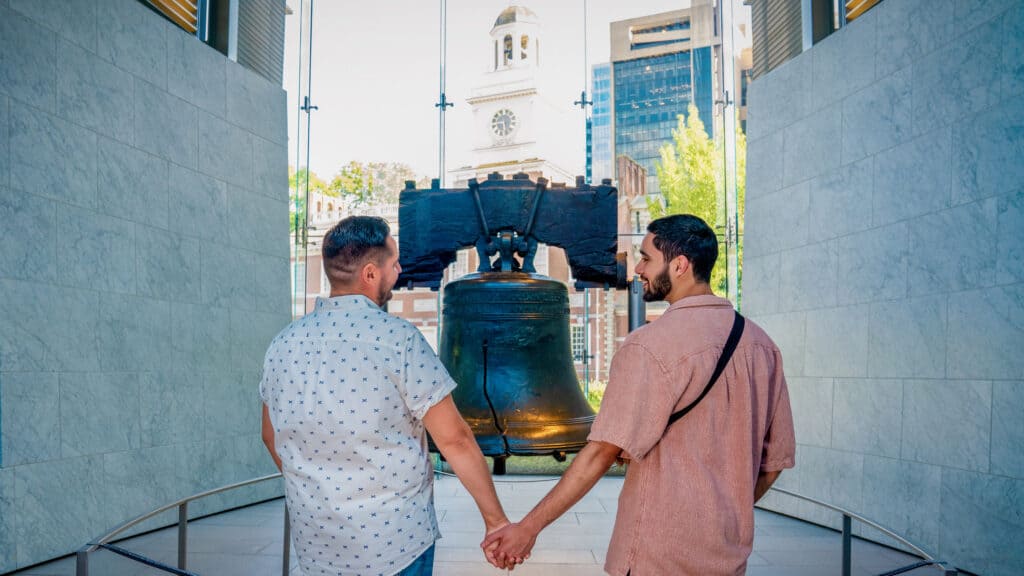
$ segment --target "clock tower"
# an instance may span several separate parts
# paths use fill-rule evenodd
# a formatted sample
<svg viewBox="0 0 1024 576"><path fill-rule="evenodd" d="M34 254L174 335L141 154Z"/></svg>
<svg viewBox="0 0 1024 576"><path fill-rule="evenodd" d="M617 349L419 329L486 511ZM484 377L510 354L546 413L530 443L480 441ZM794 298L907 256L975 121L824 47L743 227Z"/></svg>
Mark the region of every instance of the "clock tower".
<svg viewBox="0 0 1024 576"><path fill-rule="evenodd" d="M455 186L464 186L470 178L485 179L488 173L497 172L507 175L525 171L533 180L540 176L556 182L573 182L573 175L549 161L551 156L544 151L559 140L556 119L558 114L542 96L537 85L538 70L541 63L542 42L540 25L535 13L524 6L509 6L498 15L490 32L490 41L487 46L487 71L467 101L473 113L473 165L451 170Z"/></svg>

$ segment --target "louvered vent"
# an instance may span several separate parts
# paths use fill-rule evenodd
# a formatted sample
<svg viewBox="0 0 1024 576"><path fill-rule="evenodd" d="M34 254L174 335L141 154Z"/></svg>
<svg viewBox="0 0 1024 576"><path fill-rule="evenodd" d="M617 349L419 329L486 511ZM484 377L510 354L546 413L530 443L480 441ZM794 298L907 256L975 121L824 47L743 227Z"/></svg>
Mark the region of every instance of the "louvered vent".
<svg viewBox="0 0 1024 576"><path fill-rule="evenodd" d="M239 63L253 70L271 82L281 85L283 76L284 40L285 28L284 24L285 0L239 0L237 59Z"/></svg>

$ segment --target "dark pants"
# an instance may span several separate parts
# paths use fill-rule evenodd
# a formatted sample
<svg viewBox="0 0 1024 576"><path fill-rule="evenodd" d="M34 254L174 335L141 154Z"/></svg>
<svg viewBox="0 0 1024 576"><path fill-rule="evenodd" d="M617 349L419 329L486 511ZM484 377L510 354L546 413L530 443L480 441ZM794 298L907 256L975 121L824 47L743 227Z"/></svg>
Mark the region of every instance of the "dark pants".
<svg viewBox="0 0 1024 576"><path fill-rule="evenodd" d="M428 549L421 554L415 561L395 576L432 576L433 571L434 552L435 548L432 544Z"/></svg>

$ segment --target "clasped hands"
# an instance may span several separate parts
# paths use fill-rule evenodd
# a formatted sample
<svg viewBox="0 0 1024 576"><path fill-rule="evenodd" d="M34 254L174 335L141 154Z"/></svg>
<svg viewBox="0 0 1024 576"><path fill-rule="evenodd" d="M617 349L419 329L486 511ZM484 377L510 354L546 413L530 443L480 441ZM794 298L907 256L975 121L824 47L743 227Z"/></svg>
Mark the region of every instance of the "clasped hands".
<svg viewBox="0 0 1024 576"><path fill-rule="evenodd" d="M538 532L520 523L507 524L488 532L481 545L488 562L500 569L513 569L530 557L530 553L535 543Z"/></svg>

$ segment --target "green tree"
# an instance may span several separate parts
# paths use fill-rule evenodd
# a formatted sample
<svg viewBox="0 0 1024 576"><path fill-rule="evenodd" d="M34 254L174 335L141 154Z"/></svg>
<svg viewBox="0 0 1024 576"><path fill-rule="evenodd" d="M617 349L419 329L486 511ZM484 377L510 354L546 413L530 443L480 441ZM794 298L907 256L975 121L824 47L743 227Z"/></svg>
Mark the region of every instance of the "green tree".
<svg viewBox="0 0 1024 576"><path fill-rule="evenodd" d="M406 180L418 180L416 173L407 164L392 162L374 162L364 163L356 161L350 161L334 176L329 185L330 190L340 196L346 196L356 204L375 203L387 204L397 202Z"/></svg>
<svg viewBox="0 0 1024 576"><path fill-rule="evenodd" d="M307 179L310 193L317 192L334 195L328 188L326 183L314 173L305 168L296 171L293 166L289 166L289 189L290 231L293 235L298 227L306 221L306 213L305 196Z"/></svg>
<svg viewBox="0 0 1024 576"><path fill-rule="evenodd" d="M348 197L354 203L369 203L373 198L375 183L374 176L367 166L357 161L349 161L333 178L327 187L333 195Z"/></svg>
<svg viewBox="0 0 1024 576"><path fill-rule="evenodd" d="M653 198L648 198L648 208L653 218L682 213L694 214L704 220L717 231L725 231L724 182L725 158L723 138L709 139L695 105L690 104L685 115L679 115L677 128L673 132L673 142L664 144L660 151L661 159L656 165L656 172L664 204ZM738 260L741 269L742 259L743 215L745 204L746 139L737 121L736 138L736 175L739 231ZM722 242L718 260L712 272L711 285L715 293L726 294L726 258Z"/></svg>

